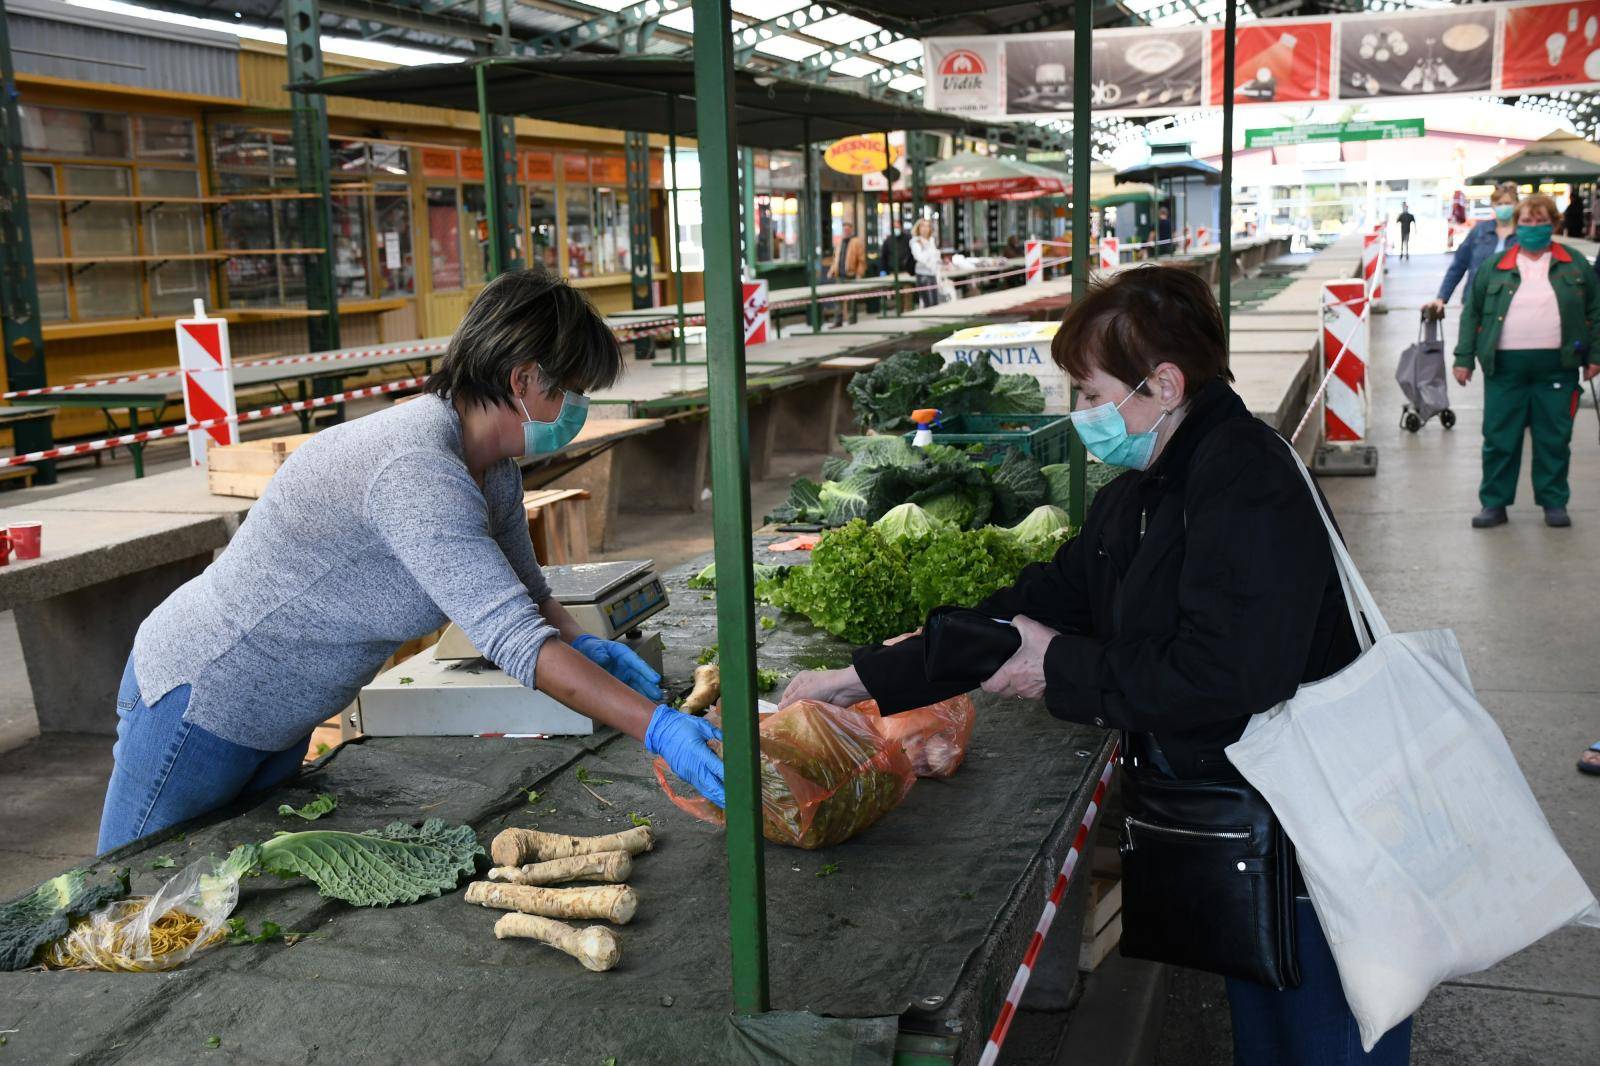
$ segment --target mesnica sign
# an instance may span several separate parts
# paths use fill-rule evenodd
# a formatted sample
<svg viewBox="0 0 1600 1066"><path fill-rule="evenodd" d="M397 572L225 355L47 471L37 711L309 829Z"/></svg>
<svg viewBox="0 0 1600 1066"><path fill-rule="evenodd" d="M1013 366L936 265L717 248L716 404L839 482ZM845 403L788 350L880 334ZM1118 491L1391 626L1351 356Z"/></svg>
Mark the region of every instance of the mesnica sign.
<svg viewBox="0 0 1600 1066"><path fill-rule="evenodd" d="M1425 134L1424 119L1380 120L1319 124L1247 130L1245 136L1245 148L1262 148L1297 145L1307 143L1422 138Z"/></svg>

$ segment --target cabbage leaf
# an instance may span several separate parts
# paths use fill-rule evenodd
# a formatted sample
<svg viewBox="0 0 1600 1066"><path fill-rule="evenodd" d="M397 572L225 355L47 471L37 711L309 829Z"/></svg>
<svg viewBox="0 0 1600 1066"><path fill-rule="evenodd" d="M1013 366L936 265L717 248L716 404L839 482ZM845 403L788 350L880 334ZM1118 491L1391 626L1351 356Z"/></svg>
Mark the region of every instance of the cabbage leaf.
<svg viewBox="0 0 1600 1066"><path fill-rule="evenodd" d="M129 892L127 880L97 883L91 882L87 869L74 869L44 882L28 893L0 907L0 972L18 970L31 966L39 949L67 934L74 919L86 915L104 904L124 898Z"/></svg>
<svg viewBox="0 0 1600 1066"><path fill-rule="evenodd" d="M243 872L258 866L262 871L282 877L304 876L314 882L322 896L358 906L386 906L431 898L456 887L461 877L474 873L477 856L484 853L470 825L452 826L439 819L429 819L418 828L402 821L363 833L323 830L279 834L259 845L242 845L228 857L227 868Z"/></svg>

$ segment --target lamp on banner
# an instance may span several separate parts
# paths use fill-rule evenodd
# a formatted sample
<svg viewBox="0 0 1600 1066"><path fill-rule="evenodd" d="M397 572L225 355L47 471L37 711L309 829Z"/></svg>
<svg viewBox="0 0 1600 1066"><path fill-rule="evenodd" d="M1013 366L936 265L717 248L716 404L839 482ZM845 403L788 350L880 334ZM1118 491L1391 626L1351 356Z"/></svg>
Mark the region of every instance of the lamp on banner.
<svg viewBox="0 0 1600 1066"><path fill-rule="evenodd" d="M180 367L183 378L186 421L192 422L231 417L237 415L232 374L231 352L226 319L206 317L203 301L196 299L194 317L176 321L176 333ZM237 423L225 423L188 434L192 466L204 466L208 442L226 445L237 442Z"/></svg>
<svg viewBox="0 0 1600 1066"><path fill-rule="evenodd" d="M1600 82L1600 0L1508 7L1505 13L1501 83L1506 91L1535 91L1582 86Z"/></svg>
<svg viewBox="0 0 1600 1066"><path fill-rule="evenodd" d="M1339 21L1339 98L1346 101L1383 97L1407 97L1488 92L1493 85L1495 28L1498 13L1493 5L1473 6L1415 12L1389 12L1346 16Z"/></svg>
<svg viewBox="0 0 1600 1066"><path fill-rule="evenodd" d="M1304 20L1267 20L1239 27L1236 34L1235 85L1234 101L1236 105L1328 102L1332 99L1333 23L1330 19ZM1224 30L1213 29L1210 41L1210 102L1214 107L1223 105Z"/></svg>

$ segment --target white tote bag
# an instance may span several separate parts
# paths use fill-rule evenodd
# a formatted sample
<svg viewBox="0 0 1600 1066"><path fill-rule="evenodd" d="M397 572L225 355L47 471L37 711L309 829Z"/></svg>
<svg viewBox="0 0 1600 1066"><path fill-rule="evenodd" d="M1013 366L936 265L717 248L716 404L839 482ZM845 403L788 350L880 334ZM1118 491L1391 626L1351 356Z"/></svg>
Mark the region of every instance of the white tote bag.
<svg viewBox="0 0 1600 1066"><path fill-rule="evenodd" d="M1265 796L1294 844L1309 894L1336 961L1346 999L1358 1023L1365 1051L1418 1008L1434 986L1453 977L1483 970L1570 922L1600 927L1600 905L1555 838L1496 723L1474 696L1457 638L1449 629L1392 634L1314 490L1327 529L1363 652L1351 665L1327 679L1303 686L1289 701L1252 718L1239 741L1225 749L1232 764Z"/></svg>

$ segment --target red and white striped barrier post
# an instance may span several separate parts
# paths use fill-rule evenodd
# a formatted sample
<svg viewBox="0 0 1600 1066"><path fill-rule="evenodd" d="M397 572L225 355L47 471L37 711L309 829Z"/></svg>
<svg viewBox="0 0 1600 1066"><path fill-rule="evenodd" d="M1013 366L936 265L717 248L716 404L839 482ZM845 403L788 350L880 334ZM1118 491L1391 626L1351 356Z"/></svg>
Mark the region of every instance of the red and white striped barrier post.
<svg viewBox="0 0 1600 1066"><path fill-rule="evenodd" d="M1186 253L1190 250L1192 241L1192 230L1187 224L1183 229L1182 234L1182 250Z"/></svg>
<svg viewBox="0 0 1600 1066"><path fill-rule="evenodd" d="M195 299L195 317L176 321L176 330L179 364L183 377L186 422L191 423L233 418L237 413L233 383L231 352L226 319L207 317L202 299ZM205 466L207 445L211 440L223 446L237 443L237 431L234 421L225 421L188 434L192 466Z"/></svg>
<svg viewBox="0 0 1600 1066"><path fill-rule="evenodd" d="M1208 227L1202 226L1197 228L1195 235L1195 245L1197 249L1202 249L1206 246L1209 234Z"/></svg>
<svg viewBox="0 0 1600 1066"><path fill-rule="evenodd" d="M770 321L769 282L765 280L752 281L746 280L743 284L743 304L744 338L746 347L767 342L770 338Z"/></svg>
<svg viewBox="0 0 1600 1066"><path fill-rule="evenodd" d="M1090 848L1090 838L1116 764L1117 756L1115 750L1103 771L1041 914L1033 934L979 1060L979 1066L992 1066L997 1060L1041 949L1072 879L1081 856Z"/></svg>
<svg viewBox="0 0 1600 1066"><path fill-rule="evenodd" d="M1326 282L1323 287L1321 336L1324 368L1331 371L1326 393L1325 436L1330 443L1354 443L1365 439L1367 416L1367 398L1365 383L1369 333L1367 315L1370 299L1363 280Z"/></svg>
<svg viewBox="0 0 1600 1066"><path fill-rule="evenodd" d="M1118 237L1113 236L1104 236L1100 238L1099 249L1100 270L1109 271L1114 269L1120 264L1120 254Z"/></svg>
<svg viewBox="0 0 1600 1066"><path fill-rule="evenodd" d="M1363 276L1371 310L1375 312L1383 310L1383 251L1384 237L1381 230L1375 228L1374 232L1363 235Z"/></svg>
<svg viewBox="0 0 1600 1066"><path fill-rule="evenodd" d="M1024 267L1025 271L1025 284L1030 286L1042 284L1043 278L1043 249L1042 242L1036 239L1029 239L1025 245Z"/></svg>

